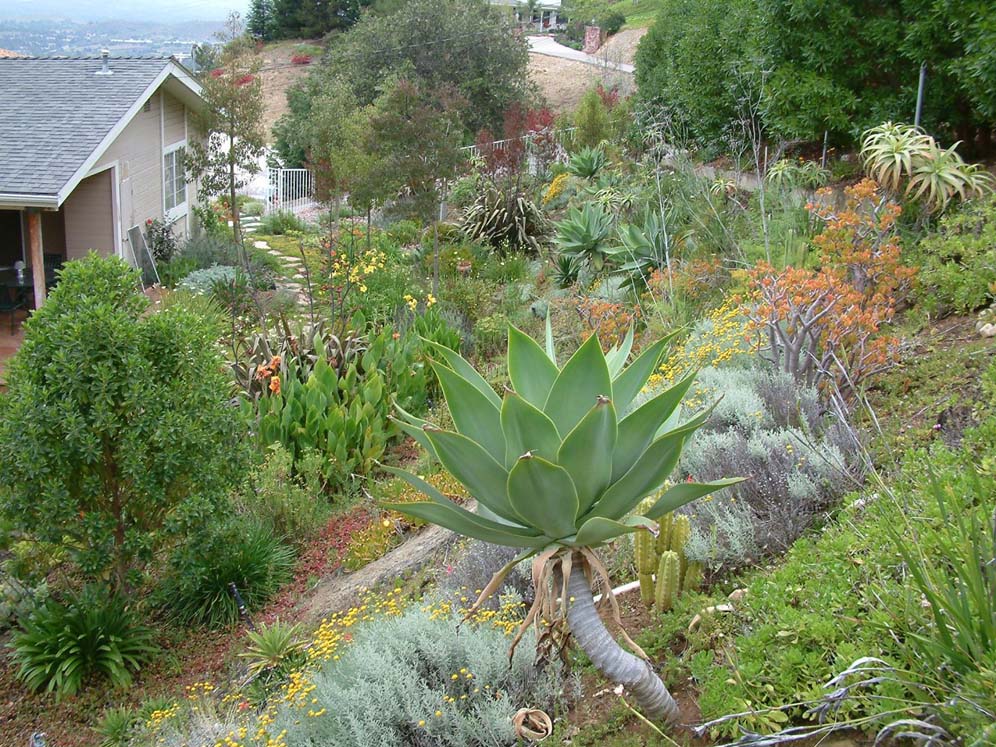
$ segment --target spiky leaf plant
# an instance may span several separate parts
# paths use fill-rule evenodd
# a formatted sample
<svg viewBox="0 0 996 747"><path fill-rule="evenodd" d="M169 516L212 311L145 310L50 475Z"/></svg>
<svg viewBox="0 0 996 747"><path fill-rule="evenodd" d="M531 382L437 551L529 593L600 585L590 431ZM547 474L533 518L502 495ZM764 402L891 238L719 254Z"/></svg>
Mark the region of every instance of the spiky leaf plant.
<svg viewBox="0 0 996 747"><path fill-rule="evenodd" d="M680 423L679 403L693 382L690 376L637 407L632 403L658 364L667 339L650 346L626 366L634 338L630 332L622 345L604 354L596 336L590 337L561 368L557 363L548 321L546 350L515 327L509 328L508 373L511 385L501 398L469 363L449 349L437 348L443 362L433 364L456 428L450 432L402 412L401 427L433 454L478 500L477 512L460 507L417 476L395 469L390 470L425 494L429 501L388 506L470 537L523 549L519 556L492 579L477 604L498 589L506 573L520 560L534 556L533 571L536 599L523 624L520 636L533 621L545 620L562 633L568 629L599 671L628 689L649 717L671 721L678 715L675 702L638 647L622 634L639 658L623 650L609 634L595 610L589 577L599 578L606 593L611 589L607 573L593 550L641 527L656 528L654 520L679 506L736 481L724 480L704 484L681 482L663 491L643 513L629 516L643 498L659 490L678 461L685 439L709 417L706 411ZM539 642L562 650L568 636L540 630ZM618 613L612 593L603 594L604 600Z"/></svg>

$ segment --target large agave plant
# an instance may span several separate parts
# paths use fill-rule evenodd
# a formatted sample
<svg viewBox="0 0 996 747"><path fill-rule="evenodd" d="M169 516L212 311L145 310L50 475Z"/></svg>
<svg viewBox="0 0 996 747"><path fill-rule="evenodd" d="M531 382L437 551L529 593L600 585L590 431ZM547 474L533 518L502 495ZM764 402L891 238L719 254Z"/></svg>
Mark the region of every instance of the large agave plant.
<svg viewBox="0 0 996 747"><path fill-rule="evenodd" d="M594 550L640 527L656 528L653 519L736 480L701 483L682 482L657 493L675 466L687 437L707 419L707 411L679 423L679 404L693 382L691 376L636 407L632 404L658 363L667 339L652 345L626 367L633 340L631 332L622 345L604 354L596 337L592 335L561 368L557 363L548 322L546 349L512 326L509 331L508 371L511 387L500 397L472 366L452 350L437 348L444 362L433 364L456 428L446 431L402 411L399 425L436 457L477 499L476 511L465 510L415 475L396 469L389 469L425 494L427 501L389 506L472 538L522 549L515 561L497 574L477 603L493 593L514 563L532 556L536 599L513 646L532 621L561 621L602 673L627 687L650 718L673 720L677 714L676 704L640 649L626 639L639 657L624 651L607 631L596 612L589 577L594 573L608 591L612 587ZM556 637L546 627L539 636L540 644L566 645L567 635ZM657 494L656 500L640 515L632 515L642 498ZM608 592L604 597L614 606L614 597Z"/></svg>
<svg viewBox="0 0 996 747"><path fill-rule="evenodd" d="M603 269L606 257L607 242L611 234L613 221L611 215L598 205L588 202L581 209L571 208L565 218L556 224L557 230L556 243L562 255L573 257L586 264L595 272L599 272Z"/></svg>

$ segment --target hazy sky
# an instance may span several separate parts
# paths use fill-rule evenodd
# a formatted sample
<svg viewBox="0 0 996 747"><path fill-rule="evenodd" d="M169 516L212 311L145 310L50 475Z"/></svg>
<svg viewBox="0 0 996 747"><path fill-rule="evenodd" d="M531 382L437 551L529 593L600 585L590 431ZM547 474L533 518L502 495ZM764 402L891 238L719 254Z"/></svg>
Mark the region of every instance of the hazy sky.
<svg viewBox="0 0 996 747"><path fill-rule="evenodd" d="M125 20L143 20L160 22L183 21L196 19L223 20L233 9L245 14L250 0L123 0L112 4L104 0L0 0L0 18L65 18L82 21L99 20L114 18Z"/></svg>

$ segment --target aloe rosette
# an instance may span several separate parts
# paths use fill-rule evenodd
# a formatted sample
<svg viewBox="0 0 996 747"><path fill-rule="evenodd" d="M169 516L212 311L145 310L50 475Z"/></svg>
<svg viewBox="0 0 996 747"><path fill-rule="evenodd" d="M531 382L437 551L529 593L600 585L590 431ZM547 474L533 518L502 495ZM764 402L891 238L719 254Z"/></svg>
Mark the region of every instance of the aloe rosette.
<svg viewBox="0 0 996 747"><path fill-rule="evenodd" d="M627 652L608 634L595 610L589 577L592 572L607 582L606 573L593 550L643 526L656 531L655 520L683 504L737 481L724 480L707 483L680 482L667 489L642 513L631 515L643 498L659 491L676 465L686 438L708 418L708 411L681 422L679 404L694 380L688 377L636 407L634 401L658 365L669 338L648 347L627 366L633 343L632 332L623 343L604 354L596 336L591 336L561 368L557 363L548 321L545 349L514 326L509 329L508 374L511 386L501 397L465 359L445 347L433 346L442 361L433 364L456 429L444 430L400 410L399 426L424 446L477 500L476 512L458 505L416 475L395 468L389 470L422 492L429 500L388 506L475 539L523 549L514 562L533 556L536 600L523 625L562 614L571 633L601 673L628 688L649 717L673 721L678 707L637 646L625 638L642 659ZM478 602L497 589L509 565L493 579Z"/></svg>

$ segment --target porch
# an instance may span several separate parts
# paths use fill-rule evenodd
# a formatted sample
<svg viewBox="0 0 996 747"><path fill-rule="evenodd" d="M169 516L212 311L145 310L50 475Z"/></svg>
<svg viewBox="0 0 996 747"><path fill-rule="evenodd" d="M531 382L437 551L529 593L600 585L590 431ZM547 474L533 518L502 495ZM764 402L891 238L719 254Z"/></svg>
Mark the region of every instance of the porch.
<svg viewBox="0 0 996 747"><path fill-rule="evenodd" d="M22 338L21 325L31 310L40 306L57 279L57 273L65 261L84 256L92 249L106 255L116 252L112 170L105 170L81 181L58 209L43 209L6 204L0 207L0 381L5 360L17 350Z"/></svg>

